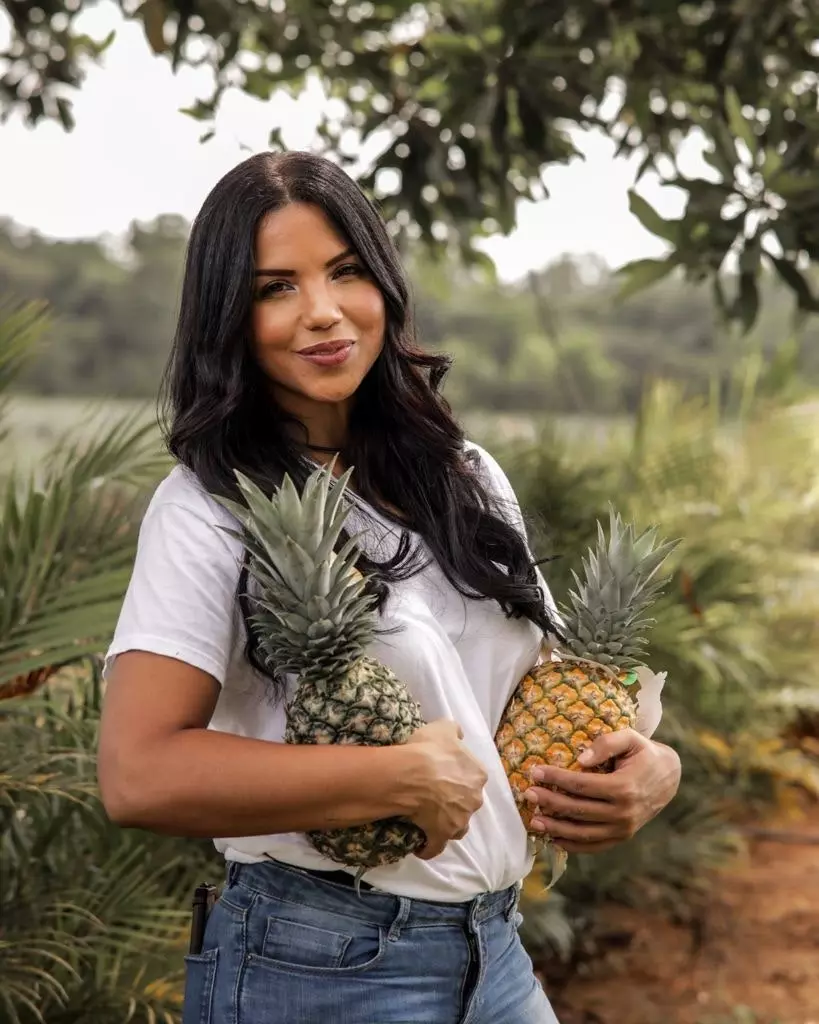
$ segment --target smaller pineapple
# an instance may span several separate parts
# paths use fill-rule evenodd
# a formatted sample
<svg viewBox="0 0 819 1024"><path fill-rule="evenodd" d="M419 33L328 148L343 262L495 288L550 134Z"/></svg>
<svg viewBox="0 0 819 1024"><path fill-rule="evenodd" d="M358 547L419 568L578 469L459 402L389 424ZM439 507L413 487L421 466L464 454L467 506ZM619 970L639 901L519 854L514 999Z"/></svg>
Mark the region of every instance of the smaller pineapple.
<svg viewBox="0 0 819 1024"><path fill-rule="evenodd" d="M243 541L249 556L249 575L258 585L259 593L248 595L256 608L251 624L266 662L277 673L294 673L298 681L286 709L286 743L386 745L403 743L425 723L419 706L402 682L383 664L363 654L375 631L374 599L365 593L365 579L355 566L360 550L354 536L336 553L334 549L351 508L344 496L352 468L334 481L332 466L311 473L300 495L287 475L270 499L241 472L235 475L246 506L221 497L216 499L240 521L244 531L226 530ZM308 839L320 853L340 863L357 868L357 882L368 868L394 863L425 845L425 833L408 820L392 818L353 827L308 832Z"/></svg>
<svg viewBox="0 0 819 1024"><path fill-rule="evenodd" d="M597 544L582 562L583 578L572 572L575 586L570 592L570 606L560 608L564 638L562 644L551 638L544 646L545 657L521 681L506 708L496 734L496 745L525 825L528 830L534 812L523 796L531 784L530 771L539 765L551 765L574 771L584 770L577 757L598 735L636 726L638 691L636 668L642 667L647 642L645 634L654 621L645 615L664 585L657 573L677 542L658 543L656 528L637 535L632 525L624 526L620 516L611 509L608 541L599 522ZM544 848L552 861L551 887L565 870L566 853L540 834L530 833L537 848ZM611 764L592 771L611 771Z"/></svg>

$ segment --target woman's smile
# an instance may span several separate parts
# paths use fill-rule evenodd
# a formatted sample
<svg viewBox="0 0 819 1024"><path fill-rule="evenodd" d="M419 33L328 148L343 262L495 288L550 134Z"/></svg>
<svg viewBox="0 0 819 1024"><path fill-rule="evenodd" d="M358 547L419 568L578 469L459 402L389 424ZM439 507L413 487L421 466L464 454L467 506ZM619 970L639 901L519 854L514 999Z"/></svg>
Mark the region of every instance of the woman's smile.
<svg viewBox="0 0 819 1024"><path fill-rule="evenodd" d="M323 342L298 351L298 355L317 366L324 367L337 367L346 362L353 349L355 342L349 339L332 342Z"/></svg>

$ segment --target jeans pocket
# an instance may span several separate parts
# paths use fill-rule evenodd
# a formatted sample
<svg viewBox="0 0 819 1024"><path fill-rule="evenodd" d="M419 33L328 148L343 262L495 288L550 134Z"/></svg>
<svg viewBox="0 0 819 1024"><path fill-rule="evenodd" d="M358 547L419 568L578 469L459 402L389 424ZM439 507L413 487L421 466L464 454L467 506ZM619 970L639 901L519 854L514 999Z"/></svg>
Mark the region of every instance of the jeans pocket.
<svg viewBox="0 0 819 1024"><path fill-rule="evenodd" d="M268 898L258 901L251 914L247 950L253 960L270 967L297 973L353 974L375 966L384 956L387 947L386 930L375 923L339 913Z"/></svg>
<svg viewBox="0 0 819 1024"><path fill-rule="evenodd" d="M185 956L185 985L182 1018L181 1024L211 1024L212 1020L213 1001L219 948L215 947L198 954Z"/></svg>

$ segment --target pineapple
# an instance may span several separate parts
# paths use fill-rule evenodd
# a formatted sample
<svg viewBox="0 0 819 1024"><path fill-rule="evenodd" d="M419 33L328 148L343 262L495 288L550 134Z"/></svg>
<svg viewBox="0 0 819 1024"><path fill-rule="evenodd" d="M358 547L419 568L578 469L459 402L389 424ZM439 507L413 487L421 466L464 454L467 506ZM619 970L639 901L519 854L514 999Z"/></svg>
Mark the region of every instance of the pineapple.
<svg viewBox="0 0 819 1024"><path fill-rule="evenodd" d="M288 475L269 500L254 483L237 471L236 478L247 507L226 498L216 497L243 525L244 531L226 530L243 541L249 555L249 576L258 584L259 594L250 595L256 607L251 623L265 661L278 673L294 673L297 685L286 707L285 742L299 744L355 744L375 746L404 743L424 723L419 706L402 682L383 664L363 654L375 631L374 598L365 594L365 579L355 566L360 550L353 537L337 553L333 551L350 509L344 495L352 468L333 483L332 467L315 470L309 477L300 496ZM423 846L426 835L408 820L390 818L359 826L307 832L314 849L338 863L357 868L356 881L370 868L394 863Z"/></svg>
<svg viewBox="0 0 819 1024"><path fill-rule="evenodd" d="M612 509L608 541L599 522L597 545L583 561L583 580L573 572L575 587L569 594L571 607L562 608L564 643L561 651L553 637L544 646L545 658L522 679L504 712L494 740L527 831L534 811L522 796L531 785L530 771L538 765L551 765L574 771L584 770L576 758L597 736L637 725L637 673L632 670L642 665L647 629L654 621L644 616L663 585L657 572L677 543L658 543L656 529L647 530L638 535ZM566 868L566 853L540 834L530 833L536 848L545 845L552 862L552 886ZM591 770L609 771L610 765Z"/></svg>

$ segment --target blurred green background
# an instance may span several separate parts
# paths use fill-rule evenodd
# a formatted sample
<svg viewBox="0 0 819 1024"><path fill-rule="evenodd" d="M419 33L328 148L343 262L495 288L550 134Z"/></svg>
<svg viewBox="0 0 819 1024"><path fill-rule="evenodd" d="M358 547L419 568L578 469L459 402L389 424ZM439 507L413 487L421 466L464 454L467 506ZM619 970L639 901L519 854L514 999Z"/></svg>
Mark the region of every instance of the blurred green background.
<svg viewBox="0 0 819 1024"><path fill-rule="evenodd" d="M819 16L803 3L573 4L314 4L197 4L151 1L122 13L137 20L153 53L183 69L192 63L192 41L220 40L223 48L204 58L216 81L233 69L235 87L264 101L282 87L299 94L314 73L352 119L325 126L322 137L334 153L345 149L338 131L356 127L359 147L380 130L387 141L359 179L382 204L409 268L422 343L455 359L445 393L469 434L496 454L518 490L536 550L558 600L610 502L635 521L681 538L651 640L651 667L669 672L660 737L681 752L684 782L673 804L623 848L598 857L574 857L556 890L546 893L538 867L525 883L523 937L565 1024L810 1024L819 996L812 960L819 936L815 897L819 878L819 487L819 121L815 100ZM127 585L141 509L168 466L155 431L154 398L174 324L188 222L172 213L132 223L125 236L59 240L6 218L0 227L0 1024L178 1023L191 889L222 872L210 846L111 827L97 799L94 758L101 688L100 661ZM632 191L632 215L663 243L665 253L614 271L600 256L566 255L509 281L498 278L481 249L481 239L511 230L545 167L570 160L572 131L602 131L686 196L679 219L664 219ZM100 47L76 19L94 4L8 5L9 47L0 42L0 107L36 124L71 121L70 99ZM680 144L694 135L704 141L709 177L694 178L674 165ZM205 99L187 112L209 133L217 104ZM401 188L384 191L382 170L398 173Z"/></svg>

